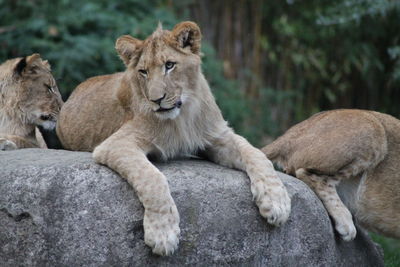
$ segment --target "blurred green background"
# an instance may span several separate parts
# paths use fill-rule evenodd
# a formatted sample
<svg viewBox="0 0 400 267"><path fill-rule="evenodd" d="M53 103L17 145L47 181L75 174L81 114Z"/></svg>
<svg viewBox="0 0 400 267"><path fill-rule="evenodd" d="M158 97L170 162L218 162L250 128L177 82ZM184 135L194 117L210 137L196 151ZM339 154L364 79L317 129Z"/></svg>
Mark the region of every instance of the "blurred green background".
<svg viewBox="0 0 400 267"><path fill-rule="evenodd" d="M114 42L120 35L129 34L137 38L144 38L152 32L160 20L165 28L171 28L179 21L191 19L200 25L203 35L203 69L223 114L237 132L245 136L256 146L265 145L294 124L321 110L337 108L353 108L372 109L400 117L400 0L378 0L299 1L225 0L147 0L97 0L85 1L63 0L0 0L0 63L9 58L27 55L38 52L51 63L54 75L65 100L79 83L92 76L121 71L125 68L114 51ZM381 243L385 250L387 266L400 266L400 242L374 235L374 239Z"/></svg>

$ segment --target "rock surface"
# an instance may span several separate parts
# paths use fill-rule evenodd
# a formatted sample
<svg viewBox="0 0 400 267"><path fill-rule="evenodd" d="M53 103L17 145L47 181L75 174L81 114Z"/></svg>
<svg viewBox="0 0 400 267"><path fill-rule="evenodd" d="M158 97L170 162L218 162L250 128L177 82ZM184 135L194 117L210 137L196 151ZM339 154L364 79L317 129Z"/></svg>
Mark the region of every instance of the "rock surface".
<svg viewBox="0 0 400 267"><path fill-rule="evenodd" d="M54 150L25 149L0 153L0 266L180 266L184 264L202 266L238 265L243 266L383 266L382 254L361 228L354 242L341 241L334 232L331 222L323 206L310 189L298 180L282 174L282 178L292 198L292 212L288 221L284 226L277 228L271 226L260 216L251 196L248 179L244 173L199 160L183 160L156 164L168 178L171 190L181 216L181 238L179 249L171 257L160 257L152 254L150 248L144 244L142 223L143 209L132 189L125 180L109 169L94 163L89 153Z"/></svg>

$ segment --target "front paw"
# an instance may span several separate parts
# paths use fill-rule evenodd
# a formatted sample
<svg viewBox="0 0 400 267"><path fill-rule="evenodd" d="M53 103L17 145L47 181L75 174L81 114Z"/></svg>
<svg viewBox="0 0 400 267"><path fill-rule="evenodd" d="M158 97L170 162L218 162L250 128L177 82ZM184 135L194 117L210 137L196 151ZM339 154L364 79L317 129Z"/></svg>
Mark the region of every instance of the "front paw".
<svg viewBox="0 0 400 267"><path fill-rule="evenodd" d="M258 183L252 184L252 188L253 197L256 203L259 208L260 213L263 217L267 219L268 223L274 225L279 226L286 222L290 214L291 208L291 201L286 189L280 181L268 184L259 179Z"/></svg>
<svg viewBox="0 0 400 267"><path fill-rule="evenodd" d="M9 150L13 150L18 149L17 145L13 142L4 138L0 138L0 150L4 151Z"/></svg>
<svg viewBox="0 0 400 267"><path fill-rule="evenodd" d="M167 256L172 254L176 250L178 246L180 233L179 222L179 214L175 205L169 207L165 207L161 212L156 212L145 210L144 220L143 222L145 235L144 236L145 243L152 248L153 253L163 256Z"/></svg>

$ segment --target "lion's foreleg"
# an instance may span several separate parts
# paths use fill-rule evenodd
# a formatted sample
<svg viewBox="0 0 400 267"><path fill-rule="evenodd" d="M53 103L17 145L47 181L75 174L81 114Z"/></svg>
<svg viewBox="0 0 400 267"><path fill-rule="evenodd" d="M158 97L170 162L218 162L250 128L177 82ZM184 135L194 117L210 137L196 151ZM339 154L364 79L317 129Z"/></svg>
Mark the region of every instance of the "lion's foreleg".
<svg viewBox="0 0 400 267"><path fill-rule="evenodd" d="M179 240L180 229L179 228L179 215L174 201L171 196L166 177L146 158L146 148L141 145L139 146L132 136L125 135L119 130L96 148L93 153L94 159L99 163L104 164L116 171L129 182L136 192L145 209L143 222L145 235L144 234L145 243L151 247L154 253L161 255L171 255L177 247Z"/></svg>
<svg viewBox="0 0 400 267"><path fill-rule="evenodd" d="M13 150L18 149L17 145L13 142L5 138L1 137L0 138L0 151L2 151Z"/></svg>
<svg viewBox="0 0 400 267"><path fill-rule="evenodd" d="M239 169L245 171L249 176L251 183L251 192L262 216L266 218L270 224L280 225L288 219L291 207L291 202L285 187L275 171L272 164L261 151L250 145L246 139L232 132L228 132L213 142L212 146L207 151L209 158L217 163L222 165Z"/></svg>
<svg viewBox="0 0 400 267"><path fill-rule="evenodd" d="M38 145L22 137L14 135L0 135L0 150L12 150L22 148L34 148L38 147Z"/></svg>

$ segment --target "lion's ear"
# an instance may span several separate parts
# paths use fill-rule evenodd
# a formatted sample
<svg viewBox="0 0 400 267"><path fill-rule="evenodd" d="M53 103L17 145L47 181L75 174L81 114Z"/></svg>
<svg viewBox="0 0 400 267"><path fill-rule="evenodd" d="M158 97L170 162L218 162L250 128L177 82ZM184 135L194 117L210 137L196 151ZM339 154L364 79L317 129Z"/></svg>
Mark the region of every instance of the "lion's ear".
<svg viewBox="0 0 400 267"><path fill-rule="evenodd" d="M182 22L176 25L173 29L171 33L173 40L178 47L182 49L186 49L190 48L190 51L195 54L200 54L201 38L201 33L200 29L196 23L188 21L184 22Z"/></svg>
<svg viewBox="0 0 400 267"><path fill-rule="evenodd" d="M42 62L40 55L41 54L35 53L30 56L26 56L27 66L31 66L39 64L43 63Z"/></svg>
<svg viewBox="0 0 400 267"><path fill-rule="evenodd" d="M23 57L23 58L19 60L17 64L16 64L14 68L14 72L19 75L21 75L25 68L27 64L26 61L26 57Z"/></svg>
<svg viewBox="0 0 400 267"><path fill-rule="evenodd" d="M128 35L124 35L124 36L119 37L116 42L115 47L120 57L127 67L132 60L136 63L139 58L142 48L142 46L143 42Z"/></svg>
<svg viewBox="0 0 400 267"><path fill-rule="evenodd" d="M25 57L20 60L16 65L14 71L19 75L29 76L30 75L35 75L39 72L43 65L43 62L39 54L35 53L30 56Z"/></svg>
<svg viewBox="0 0 400 267"><path fill-rule="evenodd" d="M49 60L45 60L41 62L43 63L43 65L50 70L51 70L51 66L49 62L47 61Z"/></svg>

